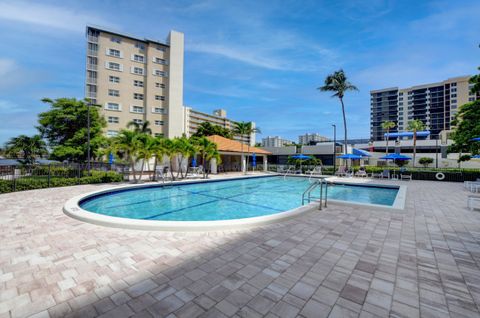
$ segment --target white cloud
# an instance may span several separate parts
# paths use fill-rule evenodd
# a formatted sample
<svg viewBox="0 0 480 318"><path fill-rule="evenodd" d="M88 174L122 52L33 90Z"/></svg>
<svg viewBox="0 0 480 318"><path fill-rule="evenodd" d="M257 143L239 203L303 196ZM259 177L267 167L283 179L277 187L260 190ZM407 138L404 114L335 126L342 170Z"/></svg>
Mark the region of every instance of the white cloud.
<svg viewBox="0 0 480 318"><path fill-rule="evenodd" d="M24 1L5 1L0 3L0 20L4 20L44 27L53 28L60 30L71 32L83 32L86 24L89 23L94 23L104 25L111 25L102 19L89 12L81 12L77 10L68 9L55 6Z"/></svg>

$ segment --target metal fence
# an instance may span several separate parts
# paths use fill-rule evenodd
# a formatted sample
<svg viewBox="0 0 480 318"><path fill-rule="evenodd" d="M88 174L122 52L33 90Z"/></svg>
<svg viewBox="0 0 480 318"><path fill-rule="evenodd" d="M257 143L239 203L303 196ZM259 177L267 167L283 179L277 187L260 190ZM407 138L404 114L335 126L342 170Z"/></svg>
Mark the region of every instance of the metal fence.
<svg viewBox="0 0 480 318"><path fill-rule="evenodd" d="M128 166L121 164L91 163L90 172L86 163L63 163L43 165L36 164L34 165L0 165L0 193L11 192L26 190L91 183L114 182L128 180L129 174Z"/></svg>

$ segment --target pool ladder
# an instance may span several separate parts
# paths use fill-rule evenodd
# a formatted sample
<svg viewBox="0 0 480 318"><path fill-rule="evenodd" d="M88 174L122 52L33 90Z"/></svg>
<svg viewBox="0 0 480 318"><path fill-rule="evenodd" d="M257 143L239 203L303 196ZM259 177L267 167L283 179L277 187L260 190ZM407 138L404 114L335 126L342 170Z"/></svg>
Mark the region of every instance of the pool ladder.
<svg viewBox="0 0 480 318"><path fill-rule="evenodd" d="M328 183L328 181L324 178L319 178L319 179L310 184L308 188L303 192L302 197L302 205L305 205L305 202L311 203L312 199L319 199L319 210L322 210L322 201L324 202L324 206L326 209L327 205ZM312 196L312 192L317 188L319 188L320 197L316 197Z"/></svg>

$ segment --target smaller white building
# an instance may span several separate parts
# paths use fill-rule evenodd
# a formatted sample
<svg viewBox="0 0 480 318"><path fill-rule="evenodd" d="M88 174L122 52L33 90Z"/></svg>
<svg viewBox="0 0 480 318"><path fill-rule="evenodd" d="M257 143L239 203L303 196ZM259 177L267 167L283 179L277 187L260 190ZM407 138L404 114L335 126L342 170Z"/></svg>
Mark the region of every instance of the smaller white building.
<svg viewBox="0 0 480 318"><path fill-rule="evenodd" d="M329 141L329 138L322 136L317 133L310 133L312 134L307 133L303 135L300 135L298 138L299 144L304 145L309 145L313 143L320 142L324 142Z"/></svg>
<svg viewBox="0 0 480 318"><path fill-rule="evenodd" d="M281 138L282 137L276 136L269 136L265 138L262 138L262 147L284 147L282 146L293 144L293 142L289 140Z"/></svg>

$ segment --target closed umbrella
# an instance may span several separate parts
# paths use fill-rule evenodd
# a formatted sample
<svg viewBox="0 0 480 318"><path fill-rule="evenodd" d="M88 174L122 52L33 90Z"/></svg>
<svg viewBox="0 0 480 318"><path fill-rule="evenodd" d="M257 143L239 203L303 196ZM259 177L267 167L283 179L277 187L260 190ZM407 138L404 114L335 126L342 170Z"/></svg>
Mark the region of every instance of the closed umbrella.
<svg viewBox="0 0 480 318"><path fill-rule="evenodd" d="M256 158L256 153L253 153L252 156L252 165L254 171L256 166L257 165Z"/></svg>

